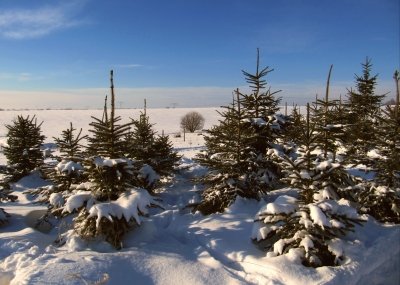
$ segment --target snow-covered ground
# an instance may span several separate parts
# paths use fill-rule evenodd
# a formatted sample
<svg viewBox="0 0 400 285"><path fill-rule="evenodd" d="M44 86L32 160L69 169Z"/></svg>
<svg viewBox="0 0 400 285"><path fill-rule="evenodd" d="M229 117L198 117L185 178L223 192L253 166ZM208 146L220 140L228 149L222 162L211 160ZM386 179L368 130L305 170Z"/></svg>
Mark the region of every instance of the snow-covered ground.
<svg viewBox="0 0 400 285"><path fill-rule="evenodd" d="M32 229L36 218L47 207L35 203L24 191L47 184L36 174L26 177L13 185L14 194L19 197L17 202L2 203L1 207L11 214L8 225L0 227L0 284L188 284L379 284L400 284L400 226L380 224L368 216L363 226L357 226L354 233L347 236L343 248L346 258L341 266L333 267L309 268L302 266L295 251L279 257L268 258L250 239L255 215L267 202L272 202L280 195L294 195L288 189L276 190L263 201L239 199L225 213L206 216L191 212L185 205L198 200L202 185L195 185L192 181L206 170L191 160L204 144L202 136L197 134L188 134L185 141L171 135L171 139L183 157L181 162L186 167L174 177L172 181L157 192L163 208L152 208L148 217L143 217L141 226L133 230L125 237L123 249L118 251L103 243L85 243L75 238L62 247L56 247L53 242L70 227L70 220L66 219L49 232ZM23 114L36 114L39 121L43 121L43 132L48 137L47 142L52 142L52 137L57 136L73 122L75 127L87 130L91 115L101 116L101 111L72 111L31 111ZM179 118L192 109L149 109L148 113L157 131L172 134L179 132ZM214 108L197 109L206 119L206 128L217 122L218 116ZM0 135L5 135L4 123L10 123L14 116L23 113L7 111L0 118ZM137 117L140 110L118 110L117 114L125 120Z"/></svg>

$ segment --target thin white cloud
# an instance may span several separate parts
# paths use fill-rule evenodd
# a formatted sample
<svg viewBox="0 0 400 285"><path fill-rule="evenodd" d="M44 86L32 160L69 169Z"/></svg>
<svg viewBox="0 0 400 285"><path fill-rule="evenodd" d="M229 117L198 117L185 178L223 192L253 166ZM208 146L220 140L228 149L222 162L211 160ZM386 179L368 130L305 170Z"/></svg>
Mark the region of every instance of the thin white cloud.
<svg viewBox="0 0 400 285"><path fill-rule="evenodd" d="M28 81L41 80L45 78L43 76L35 75L31 73L27 72L14 73L0 72L0 81L4 80L9 81L19 81L17 82Z"/></svg>
<svg viewBox="0 0 400 285"><path fill-rule="evenodd" d="M145 66L141 64L118 64L114 66L117 68L128 69L140 68Z"/></svg>
<svg viewBox="0 0 400 285"><path fill-rule="evenodd" d="M76 18L77 12L81 9L82 5L78 5L76 1L72 1L67 4L60 4L57 6L49 6L32 9L13 9L0 11L0 35L5 38L16 39L26 39L42 37L51 33L80 25L85 22Z"/></svg>

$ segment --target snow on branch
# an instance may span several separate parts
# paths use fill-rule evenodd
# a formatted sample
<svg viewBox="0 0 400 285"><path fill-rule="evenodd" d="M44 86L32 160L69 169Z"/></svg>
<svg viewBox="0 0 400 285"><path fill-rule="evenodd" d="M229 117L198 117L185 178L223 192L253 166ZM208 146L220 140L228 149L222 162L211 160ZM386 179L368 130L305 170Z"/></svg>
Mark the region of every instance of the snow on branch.
<svg viewBox="0 0 400 285"><path fill-rule="evenodd" d="M99 228L100 222L103 217L113 222L113 217L120 219L124 217L126 221L130 221L133 218L139 225L141 222L139 215L144 215L148 213L147 207L152 205L156 205L161 206L153 198L145 189L131 189L122 194L117 200L113 201L95 204L90 208L88 218L97 217L96 222L96 226Z"/></svg>

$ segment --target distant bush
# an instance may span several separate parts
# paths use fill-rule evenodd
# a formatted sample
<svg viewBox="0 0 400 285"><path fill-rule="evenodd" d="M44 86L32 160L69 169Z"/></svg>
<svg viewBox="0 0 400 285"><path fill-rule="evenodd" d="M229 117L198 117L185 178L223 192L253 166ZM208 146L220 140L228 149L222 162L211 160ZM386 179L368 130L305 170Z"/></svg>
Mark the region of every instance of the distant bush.
<svg viewBox="0 0 400 285"><path fill-rule="evenodd" d="M200 130L203 128L205 120L203 116L199 113L194 111L188 113L181 118L181 128L185 131L192 132L190 133L197 131L195 130Z"/></svg>

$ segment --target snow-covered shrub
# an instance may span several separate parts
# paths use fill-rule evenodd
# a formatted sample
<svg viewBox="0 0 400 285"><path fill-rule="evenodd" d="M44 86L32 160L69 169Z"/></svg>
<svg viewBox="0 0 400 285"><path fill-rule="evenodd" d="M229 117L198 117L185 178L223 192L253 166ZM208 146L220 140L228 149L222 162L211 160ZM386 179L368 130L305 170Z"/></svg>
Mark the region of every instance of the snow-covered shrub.
<svg viewBox="0 0 400 285"><path fill-rule="evenodd" d="M379 221L383 222L400 223L400 188L394 189L388 186L379 185L375 183L369 183L367 182L360 185L360 189L357 193L357 198L360 205L360 211L363 213L369 214Z"/></svg>
<svg viewBox="0 0 400 285"><path fill-rule="evenodd" d="M343 258L343 253L344 252L331 245L336 241L345 235L347 231L351 230L355 223L359 223L359 216L356 210L350 206L348 201L343 199L337 201L330 199L323 200L314 203L304 204L299 201L295 198L287 196L280 196L272 203L266 204L257 214L255 218L255 223L253 227L252 238L264 250L268 252L267 256L271 257L284 254L295 248L299 248L303 250L303 265L315 267L329 265L338 265Z"/></svg>

